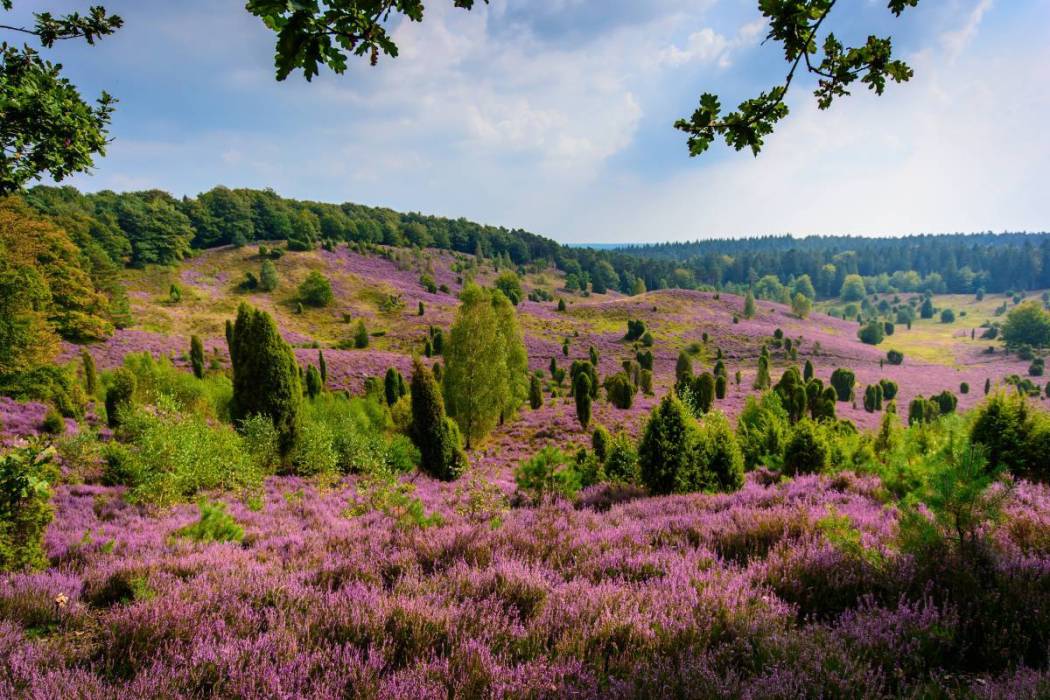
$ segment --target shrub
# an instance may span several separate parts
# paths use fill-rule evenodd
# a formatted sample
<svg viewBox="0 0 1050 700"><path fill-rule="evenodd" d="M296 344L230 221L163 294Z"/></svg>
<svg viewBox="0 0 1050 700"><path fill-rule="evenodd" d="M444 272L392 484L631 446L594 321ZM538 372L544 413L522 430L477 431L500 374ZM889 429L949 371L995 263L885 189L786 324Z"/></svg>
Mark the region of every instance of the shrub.
<svg viewBox="0 0 1050 700"><path fill-rule="evenodd" d="M422 288L427 292L433 294L437 292L437 285L432 275L425 273L420 276L419 281Z"/></svg>
<svg viewBox="0 0 1050 700"><path fill-rule="evenodd" d="M863 403L865 411L870 413L882 410L883 391L880 383L866 386Z"/></svg>
<svg viewBox="0 0 1050 700"><path fill-rule="evenodd" d="M817 473L824 471L829 465L831 451L826 439L821 433L817 424L808 419L803 419L793 427L785 445L783 463L783 472L789 476Z"/></svg>
<svg viewBox="0 0 1050 700"><path fill-rule="evenodd" d="M64 433L66 429L65 420L55 408L50 407L47 411L41 425L42 432L52 435L58 435Z"/></svg>
<svg viewBox="0 0 1050 700"><path fill-rule="evenodd" d="M803 380L808 384L809 381L814 378L815 370L811 360L807 359L804 366L803 375Z"/></svg>
<svg viewBox="0 0 1050 700"><path fill-rule="evenodd" d="M566 312L566 304L563 298L558 298L557 311L560 312Z"/></svg>
<svg viewBox="0 0 1050 700"><path fill-rule="evenodd" d="M692 456L696 463L693 468L699 475L699 480L705 489L721 492L732 492L740 489L744 482L744 456L728 421L720 411L706 415L695 438Z"/></svg>
<svg viewBox="0 0 1050 700"><path fill-rule="evenodd" d="M897 350L889 350L887 353L887 361L892 365L899 365L903 364L904 358L904 354Z"/></svg>
<svg viewBox="0 0 1050 700"><path fill-rule="evenodd" d="M908 422L910 426L926 423L930 423L936 420L940 413L940 403L931 399L926 399L921 396L917 396L910 402L909 407Z"/></svg>
<svg viewBox="0 0 1050 700"><path fill-rule="evenodd" d="M1036 358L1031 363L1028 370L1029 376L1042 377L1045 370L1045 360L1042 358Z"/></svg>
<svg viewBox="0 0 1050 700"><path fill-rule="evenodd" d="M1050 312L1045 311L1037 301L1030 301L1019 305L1009 312L1001 330L1002 337L1007 346L1013 348L1026 344L1035 347L1045 347L1050 346Z"/></svg>
<svg viewBox="0 0 1050 700"><path fill-rule="evenodd" d="M29 371L5 375L0 375L0 395L6 396L22 401L37 401L50 404L57 408L63 416L79 419L83 417L87 396L73 366L61 366L50 364L37 367Z"/></svg>
<svg viewBox="0 0 1050 700"><path fill-rule="evenodd" d="M885 336L885 330L883 324L874 320L861 328L858 332L858 337L863 343L871 345L877 345L882 342Z"/></svg>
<svg viewBox="0 0 1050 700"><path fill-rule="evenodd" d="M955 412L957 405L957 398L952 392L945 390L940 393L930 398L938 404L939 415L947 415Z"/></svg>
<svg viewBox="0 0 1050 700"><path fill-rule="evenodd" d="M592 436L591 444L595 455L599 461L604 462L608 454L608 450L612 439L608 430L600 424L595 426Z"/></svg>
<svg viewBox="0 0 1050 700"><path fill-rule="evenodd" d="M725 399L727 391L727 380L725 374L717 374L715 381L715 395L716 399L721 400Z"/></svg>
<svg viewBox="0 0 1050 700"><path fill-rule="evenodd" d="M627 320L627 331L624 337L625 340L630 341L639 340L646 332L646 327L644 321L640 320Z"/></svg>
<svg viewBox="0 0 1050 700"><path fill-rule="evenodd" d="M494 282L494 286L501 291L513 305L517 306L520 302L524 295L521 285L520 279L516 273L510 270L501 273Z"/></svg>
<svg viewBox="0 0 1050 700"><path fill-rule="evenodd" d="M264 476L262 465L269 455L248 455L243 440L230 426L211 422L197 414L184 414L172 400L162 397L153 411L138 406L124 412L119 434L125 444L112 446L103 477L108 484L121 483L130 487L128 497L130 501L165 506L190 498L202 491L217 489L252 489L260 487Z"/></svg>
<svg viewBox="0 0 1050 700"><path fill-rule="evenodd" d="M891 401L896 398L899 390L897 383L887 379L882 379L879 383L882 389L883 398L887 401Z"/></svg>
<svg viewBox="0 0 1050 700"><path fill-rule="evenodd" d="M113 374L105 396L105 405L107 417L107 422L110 428L114 428L119 425L121 413L131 404L136 385L136 378L128 369L118 368Z"/></svg>
<svg viewBox="0 0 1050 700"><path fill-rule="evenodd" d="M259 288L265 292L271 292L277 289L279 281L275 265L269 260L265 260L262 264L260 269Z"/></svg>
<svg viewBox="0 0 1050 700"><path fill-rule="evenodd" d="M653 371L654 362L654 356L651 350L645 350L643 351L639 351L636 355L636 359L643 370Z"/></svg>
<svg viewBox="0 0 1050 700"><path fill-rule="evenodd" d="M743 453L746 469L752 469L763 464L769 456L780 460L789 427L789 418L776 392L767 392L759 398L748 396L737 422L737 439Z"/></svg>
<svg viewBox="0 0 1050 700"><path fill-rule="evenodd" d="M204 349L200 337L192 334L190 348L190 362L193 374L198 379L202 379L204 375Z"/></svg>
<svg viewBox="0 0 1050 700"><path fill-rule="evenodd" d="M634 443L626 433L621 432L616 435L607 446L603 468L607 479L614 483L637 484L640 480L638 456Z"/></svg>
<svg viewBox="0 0 1050 700"><path fill-rule="evenodd" d="M530 409L537 410L543 406L543 401L542 388L540 380L536 375L531 375L529 387L529 399Z"/></svg>
<svg viewBox="0 0 1050 700"><path fill-rule="evenodd" d="M653 395L653 373L651 369L641 369L639 373L639 385L643 393L647 395Z"/></svg>
<svg viewBox="0 0 1050 700"><path fill-rule="evenodd" d="M587 429L591 419L592 398L591 393L592 386L591 379L587 372L581 372L577 373L573 381L573 393L575 401L577 417L583 429Z"/></svg>
<svg viewBox="0 0 1050 700"><path fill-rule="evenodd" d="M963 395L967 395L970 390L970 385L966 382L962 382L960 385L960 393Z"/></svg>
<svg viewBox="0 0 1050 700"><path fill-rule="evenodd" d="M307 477L321 475L334 475L339 469L339 456L335 448L335 434L326 422L315 420L303 420L299 428L297 440L289 457L289 461L292 474Z"/></svg>
<svg viewBox="0 0 1050 700"><path fill-rule="evenodd" d="M570 499L575 497L581 486L580 477L576 470L574 461L565 453L553 446L547 446L531 458L522 462L515 471L515 481L519 490L525 493L534 503L538 504L558 496Z"/></svg>
<svg viewBox="0 0 1050 700"><path fill-rule="evenodd" d="M204 499L198 503L199 515L199 520L176 531L177 536L203 543L226 542L242 542L244 535L243 529L232 516L226 512L227 504L220 502L210 503Z"/></svg>
<svg viewBox="0 0 1050 700"><path fill-rule="evenodd" d="M692 407L694 411L700 414L705 414L710 412L715 398L715 380L712 374L708 372L704 372L696 377L693 382L693 394L694 404Z"/></svg>
<svg viewBox="0 0 1050 700"><path fill-rule="evenodd" d="M298 300L305 305L316 307L327 307L333 300L334 296L330 282L322 273L315 270L310 272L298 288Z"/></svg>
<svg viewBox="0 0 1050 700"><path fill-rule="evenodd" d="M696 425L682 403L673 393L669 393L651 413L638 448L638 457L642 481L654 494L668 494L681 490L681 481L690 468L690 449Z"/></svg>
<svg viewBox="0 0 1050 700"><path fill-rule="evenodd" d="M394 406L401 398L407 394L408 390L403 377L397 368L389 367L385 375L383 384L385 400L388 406Z"/></svg>
<svg viewBox="0 0 1050 700"><path fill-rule="evenodd" d="M853 396L853 391L856 380L855 374L851 370L843 368L838 368L832 373L830 381L831 385L834 389L840 402L847 402L852 400Z"/></svg>
<svg viewBox="0 0 1050 700"><path fill-rule="evenodd" d="M93 356L86 350L81 350L82 365L84 374L84 389L89 398L94 398L98 391L98 380L96 366Z"/></svg>
<svg viewBox="0 0 1050 700"><path fill-rule="evenodd" d="M609 401L616 407L622 410L626 410L631 408L637 389L626 373L627 372L619 372L606 378L605 383L605 387Z"/></svg>
<svg viewBox="0 0 1050 700"><path fill-rule="evenodd" d="M796 367L789 367L783 374L781 379L774 389L787 413L790 422L795 423L803 417L808 407L807 387L803 385L801 375Z"/></svg>
<svg viewBox="0 0 1050 700"><path fill-rule="evenodd" d="M272 317L267 313L242 303L232 330L230 356L233 369L233 395L230 409L232 420L239 421L257 414L265 415L272 421L279 436L279 449L282 455L288 454L294 446L299 428L299 414L302 401L302 393L297 362L291 348L282 338Z"/></svg>
<svg viewBox="0 0 1050 700"><path fill-rule="evenodd" d="M1008 396L1000 392L989 397L977 410L970 434L972 442L985 448L989 466L996 468L1003 468L1016 475L1023 475L1031 471L1030 467L1040 468L1039 462L1045 461L1045 453L1031 453L1029 441L1034 427L1032 412L1023 396Z"/></svg>
<svg viewBox="0 0 1050 700"><path fill-rule="evenodd" d="M305 387L307 396L312 400L321 393L322 387L322 382L319 370L313 365L309 365L305 373Z"/></svg>
<svg viewBox="0 0 1050 700"><path fill-rule="evenodd" d="M462 451L458 429L454 429L454 423L446 416L442 395L431 371L417 358L414 362L411 389L412 422L411 431L412 438L420 452L420 465L423 471L436 478L446 481L452 481L460 476L466 466L466 458Z"/></svg>
<svg viewBox="0 0 1050 700"><path fill-rule="evenodd" d="M357 349L363 349L368 347L370 342L368 332L363 320L359 320L355 328L353 339L353 346Z"/></svg>
<svg viewBox="0 0 1050 700"><path fill-rule="evenodd" d="M52 468L51 461L55 453L53 448L42 449L32 444L26 447L15 448L0 457L0 571L12 571L43 568L47 565L43 536L54 514L49 503L51 495L50 483L57 475Z"/></svg>
<svg viewBox="0 0 1050 700"><path fill-rule="evenodd" d="M642 335L640 340L641 344L645 347L652 347L654 344L654 338L651 332L647 331Z"/></svg>

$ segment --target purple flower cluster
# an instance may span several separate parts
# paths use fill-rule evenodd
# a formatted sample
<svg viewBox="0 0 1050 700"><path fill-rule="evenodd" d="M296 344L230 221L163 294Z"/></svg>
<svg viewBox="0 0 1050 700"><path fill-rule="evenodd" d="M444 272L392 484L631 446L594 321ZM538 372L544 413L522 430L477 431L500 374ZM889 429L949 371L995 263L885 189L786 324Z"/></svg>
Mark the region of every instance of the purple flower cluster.
<svg viewBox="0 0 1050 700"><path fill-rule="evenodd" d="M57 517L46 535L49 571L0 577L0 696L7 697L467 697L655 697L679 690L682 697L892 697L954 671L963 613L923 588L910 559L894 552L897 512L881 503L876 479L806 477L768 488L752 477L737 495L644 498L600 512L563 505L510 510L499 527L475 523L461 513L462 487L417 478L418 494L444 521L426 530L405 530L380 513L349 516L352 482L324 491L294 477L269 480L260 509L232 501L228 511L245 529L243 544L197 544L173 535L198 516L194 505L154 514L125 504L118 488L64 485L53 499ZM1008 505L1012 520L1027 520L1033 529L999 531L1001 555L992 566L1035 584L1028 604L1045 606L1050 552L1045 540L1050 498L1047 488L1022 484ZM957 677L952 683L988 698L1047 688L1048 673L1004 665L1001 675ZM881 553L881 567L836 545L819 526L830 511L846 517L866 548Z"/></svg>

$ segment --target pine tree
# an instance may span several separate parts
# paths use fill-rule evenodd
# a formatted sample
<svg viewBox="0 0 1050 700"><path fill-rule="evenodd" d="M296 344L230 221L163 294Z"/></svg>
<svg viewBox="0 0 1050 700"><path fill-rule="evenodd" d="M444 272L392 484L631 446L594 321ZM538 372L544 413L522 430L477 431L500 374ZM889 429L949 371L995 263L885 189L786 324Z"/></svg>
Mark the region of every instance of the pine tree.
<svg viewBox="0 0 1050 700"><path fill-rule="evenodd" d="M384 379L384 394L387 405L392 407L402 397L404 384L403 378L400 373L396 368L392 367L387 370Z"/></svg>
<svg viewBox="0 0 1050 700"><path fill-rule="evenodd" d="M191 335L190 361L193 374L197 379L202 379L204 375L204 349L201 339L196 335Z"/></svg>
<svg viewBox="0 0 1050 700"><path fill-rule="evenodd" d="M682 490L681 485L691 466L691 451L695 430L695 424L680 400L671 391L651 413L639 444L638 457L642 481L653 494L668 494Z"/></svg>
<svg viewBox="0 0 1050 700"><path fill-rule="evenodd" d="M369 343L369 337L368 332L363 320L359 320L356 327L354 337L354 347L358 349L363 349L368 347Z"/></svg>
<svg viewBox="0 0 1050 700"><path fill-rule="evenodd" d="M693 380L693 369L691 359L687 352L681 351L678 356L676 363L675 372L676 384L675 382L676 391L680 391L683 387L687 386Z"/></svg>
<svg viewBox="0 0 1050 700"><path fill-rule="evenodd" d="M314 365L310 365L307 369L305 374L306 394L311 399L315 398L321 393L322 385L320 373Z"/></svg>
<svg viewBox="0 0 1050 700"><path fill-rule="evenodd" d="M543 404L542 388L539 378L534 374L530 377L529 392L529 399L530 407L534 410L541 408Z"/></svg>
<svg viewBox="0 0 1050 700"><path fill-rule="evenodd" d="M96 366L93 356L86 350L82 350L81 353L82 364L84 373L84 387L87 394L91 398L95 397L98 390L98 384Z"/></svg>
<svg viewBox="0 0 1050 700"><path fill-rule="evenodd" d="M264 311L242 304L239 309L236 321L232 326L230 354L233 371L233 394L230 411L233 419L238 422L255 415L263 415L271 420L277 432L279 450L283 456L288 455L296 443L299 431L299 417L302 400L302 390L297 363L291 347L283 340L272 317Z"/></svg>
<svg viewBox="0 0 1050 700"><path fill-rule="evenodd" d="M750 319L754 317L756 313L755 299L751 290L749 289L746 295L742 316L746 319Z"/></svg>
<svg viewBox="0 0 1050 700"><path fill-rule="evenodd" d="M107 423L110 428L116 428L120 422L120 410L131 404L136 387L137 382L134 374L128 369L120 367L113 374L111 383L106 392L105 403L107 418Z"/></svg>
<svg viewBox="0 0 1050 700"><path fill-rule="evenodd" d="M446 416L443 400L440 389L430 369L417 358L413 362L413 372L411 380L412 438L420 452L422 470L434 477L446 481L452 481L460 476L466 465L466 458L461 449L459 432L454 422Z"/></svg>
<svg viewBox="0 0 1050 700"><path fill-rule="evenodd" d="M580 372L577 373L573 381L573 391L576 408L576 414L581 426L585 431L588 427L591 419L592 405L591 389L592 389L591 379L587 372Z"/></svg>

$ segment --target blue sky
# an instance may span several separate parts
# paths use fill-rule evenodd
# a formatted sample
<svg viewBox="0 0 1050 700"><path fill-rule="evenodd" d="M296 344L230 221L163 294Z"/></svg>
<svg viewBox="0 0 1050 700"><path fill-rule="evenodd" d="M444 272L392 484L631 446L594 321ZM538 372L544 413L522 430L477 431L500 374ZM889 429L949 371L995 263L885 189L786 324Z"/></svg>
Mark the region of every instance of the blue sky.
<svg viewBox="0 0 1050 700"><path fill-rule="evenodd" d="M356 62L344 76L323 75L309 84L297 75L280 84L273 79L271 34L235 0L110 0L105 6L126 18L124 30L93 48L65 44L56 53L86 96L106 89L120 100L111 131L115 141L93 174L70 181L85 190L158 188L190 196L213 186L272 187L285 196L328 201L353 201L525 228L567 242L649 241L779 233L901 234L919 232L1050 229L1050 131L1045 126L1050 109L1050 0L925 0L896 20L881 1L853 0L836 11L833 29L845 39L860 40L870 32L892 34L897 49L916 69L916 79L877 98L861 92L820 113L805 82L790 97L792 113L758 159L717 146L699 159L688 158L683 136L670 127L676 118L690 114L701 91L716 91L730 105L778 82L786 69L777 46L760 46L765 31L754 0L500 0L470 13L454 9L450 0L430 0L424 24L405 23L394 30L403 54L374 68ZM85 9L86 2L52 0L48 9ZM16 19L38 3L16 0Z"/></svg>

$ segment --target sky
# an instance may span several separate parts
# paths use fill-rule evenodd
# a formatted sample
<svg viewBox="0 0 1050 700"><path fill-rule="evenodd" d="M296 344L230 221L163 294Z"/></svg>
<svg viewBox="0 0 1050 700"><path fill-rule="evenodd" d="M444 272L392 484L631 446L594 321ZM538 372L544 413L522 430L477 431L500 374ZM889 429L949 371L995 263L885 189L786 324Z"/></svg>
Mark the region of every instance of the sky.
<svg viewBox="0 0 1050 700"><path fill-rule="evenodd" d="M470 12L453 8L451 0L428 0L424 23L401 22L393 30L402 54L373 68L358 60L341 77L325 72L308 84L299 73L277 83L273 68L273 35L236 0L107 0L105 6L125 19L123 30L91 47L65 42L54 54L87 98L106 90L119 99L107 154L92 173L66 181L86 191L158 188L190 197L217 185L274 189L284 196L322 201L363 203L525 229L568 243L648 242L772 234L898 235L927 232L1050 230L1050 34L1050 0L927 0L895 19L882 0L851 0L835 9L828 26L846 41L861 42L868 34L891 35L897 53L914 67L916 78L877 97L860 88L825 112L816 109L812 82L798 81L787 99L791 110L758 158L720 145L693 159L673 122L692 113L701 92L715 92L729 106L782 82L787 67L777 44L761 44L767 31L754 0L495 0ZM16 0L6 24L43 5L49 10L86 9L87 0Z"/></svg>

